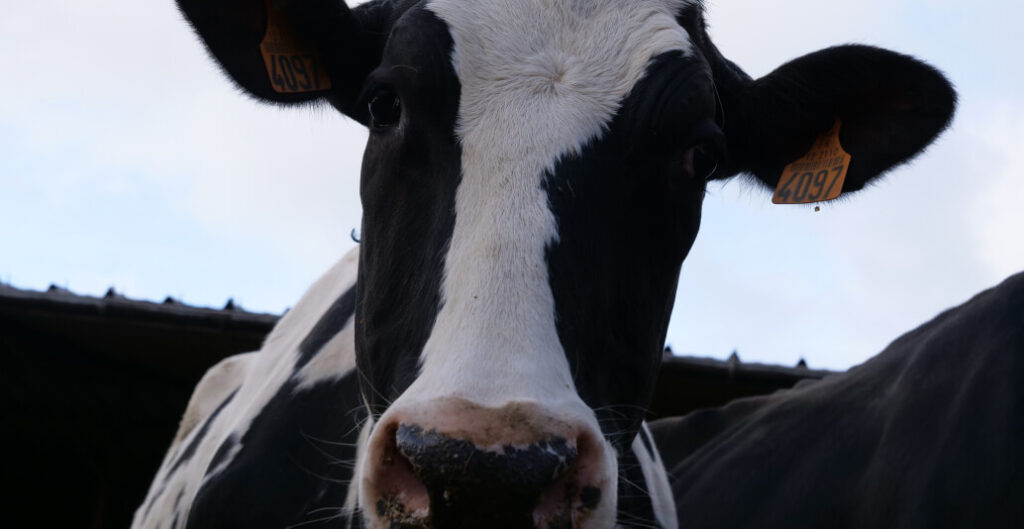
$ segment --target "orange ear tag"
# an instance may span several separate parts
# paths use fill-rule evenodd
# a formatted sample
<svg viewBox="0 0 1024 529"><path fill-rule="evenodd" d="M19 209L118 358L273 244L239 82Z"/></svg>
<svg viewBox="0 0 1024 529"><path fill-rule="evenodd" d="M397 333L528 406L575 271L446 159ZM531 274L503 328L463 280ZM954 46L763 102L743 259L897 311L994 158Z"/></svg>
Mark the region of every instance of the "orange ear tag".
<svg viewBox="0 0 1024 529"><path fill-rule="evenodd" d="M807 154L785 167L772 199L774 204L799 204L820 202L834 199L840 196L852 156L840 146L839 135L841 120L837 119L833 128L828 132L817 139Z"/></svg>
<svg viewBox="0 0 1024 529"><path fill-rule="evenodd" d="M271 0L267 0L267 28L263 39L260 44L260 50L273 90L279 94L312 92L329 89L332 84L315 50L296 35L295 31L288 23L284 13L274 7Z"/></svg>

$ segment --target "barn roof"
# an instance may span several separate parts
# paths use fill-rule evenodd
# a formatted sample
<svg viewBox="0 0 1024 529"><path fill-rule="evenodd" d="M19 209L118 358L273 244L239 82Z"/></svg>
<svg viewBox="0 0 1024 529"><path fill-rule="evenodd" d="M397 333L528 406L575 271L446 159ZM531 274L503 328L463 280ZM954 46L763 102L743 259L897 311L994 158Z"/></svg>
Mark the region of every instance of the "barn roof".
<svg viewBox="0 0 1024 529"><path fill-rule="evenodd" d="M154 368L165 374L178 374L188 378L200 376L210 364L229 354L258 349L265 335L279 319L279 315L246 311L229 299L222 308L191 306L171 297L158 302L128 298L110 287L104 296L80 295L53 284L45 291L27 290L0 283L0 322L11 321L30 332L51 337L57 336L106 357L112 357L140 367ZM801 379L816 379L829 375L829 371L808 369L802 360L796 367L742 362L735 352L728 360L674 355L667 348L651 412L657 415L676 414L700 407L720 404L738 397L760 394L791 386Z"/></svg>
<svg viewBox="0 0 1024 529"><path fill-rule="evenodd" d="M220 309L187 305L171 297L159 302L130 299L110 288L103 296L80 295L53 284L45 291L26 290L0 283L0 333L21 343L59 343L59 349L81 351L106 361L114 361L131 367L178 378L184 381L195 380L212 364L227 355L258 349L265 335L278 319L278 315L249 312L242 309L230 300Z"/></svg>
<svg viewBox="0 0 1024 529"><path fill-rule="evenodd" d="M19 308L23 310L38 310L87 315L102 315L128 317L194 324L254 326L262 327L271 326L279 319L278 315L245 311L230 298L221 309L188 305L170 296L159 302L128 298L111 287L100 297L77 294L52 283L46 291L27 290L0 283L0 308Z"/></svg>

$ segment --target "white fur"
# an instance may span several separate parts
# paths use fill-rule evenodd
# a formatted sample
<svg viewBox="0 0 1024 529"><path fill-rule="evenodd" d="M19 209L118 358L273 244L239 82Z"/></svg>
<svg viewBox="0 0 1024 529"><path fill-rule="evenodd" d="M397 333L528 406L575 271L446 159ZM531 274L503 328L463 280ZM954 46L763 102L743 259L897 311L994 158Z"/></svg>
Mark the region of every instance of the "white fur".
<svg viewBox="0 0 1024 529"><path fill-rule="evenodd" d="M335 300L355 284L358 259L358 248L351 251L310 287L297 304L278 323L265 341L260 351L228 358L209 370L193 394L178 433L141 507L135 512L132 529L161 527L175 516L174 506L179 493L183 493L178 514L182 524L187 517L189 508L207 473L208 467L217 449L233 433L243 434L265 405L293 375L300 380L297 392L322 381L342 376L356 366L351 319L344 330L329 341L313 360L298 373L294 373L299 345ZM237 394L212 422L192 458L169 476L169 471L178 454L198 431L198 427L227 396L237 389ZM210 475L225 469L242 448L237 444L221 464ZM153 506L145 517L145 508L152 500Z"/></svg>
<svg viewBox="0 0 1024 529"><path fill-rule="evenodd" d="M172 442L169 452L175 452L185 438L207 417L211 414L230 393L240 386L245 377L247 368L256 352L233 355L222 360L207 371L196 387L190 399L185 412L180 422L178 430Z"/></svg>
<svg viewBox="0 0 1024 529"><path fill-rule="evenodd" d="M295 376L299 382L295 392L302 391L322 383L338 379L345 375L354 365L354 337L355 329L353 324L354 314L345 324L342 330L331 338L323 347Z"/></svg>
<svg viewBox="0 0 1024 529"><path fill-rule="evenodd" d="M648 451L639 436L635 437L632 445L632 449L638 460L651 500L654 513L660 528L667 529L678 529L678 522L675 501L664 465L657 448L653 443L653 437L645 421L641 426L648 439L652 440L651 445L652 451Z"/></svg>

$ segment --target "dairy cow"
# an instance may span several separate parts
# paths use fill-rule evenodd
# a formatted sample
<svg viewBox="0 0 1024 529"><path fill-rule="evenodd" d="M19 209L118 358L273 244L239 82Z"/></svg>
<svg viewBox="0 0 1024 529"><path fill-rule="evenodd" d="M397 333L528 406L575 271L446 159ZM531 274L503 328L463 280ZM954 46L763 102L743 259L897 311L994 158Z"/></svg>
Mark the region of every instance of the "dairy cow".
<svg viewBox="0 0 1024 529"><path fill-rule="evenodd" d="M179 0L179 6L224 72L252 97L282 105L327 103L370 129L360 188L363 210L360 248L318 282L272 332L261 351L216 366L197 388L178 435L135 518L135 527L305 527L310 526L555 528L676 527L676 517L664 468L642 421L659 365L679 269L697 233L706 183L743 173L771 187L797 163L834 163L820 173L795 171L776 194L821 199L852 192L924 149L950 123L955 91L938 71L910 57L868 46L844 46L812 52L755 81L722 56L707 36L701 3L687 0L375 0L351 9L338 0ZM813 154L838 141L850 158Z"/></svg>

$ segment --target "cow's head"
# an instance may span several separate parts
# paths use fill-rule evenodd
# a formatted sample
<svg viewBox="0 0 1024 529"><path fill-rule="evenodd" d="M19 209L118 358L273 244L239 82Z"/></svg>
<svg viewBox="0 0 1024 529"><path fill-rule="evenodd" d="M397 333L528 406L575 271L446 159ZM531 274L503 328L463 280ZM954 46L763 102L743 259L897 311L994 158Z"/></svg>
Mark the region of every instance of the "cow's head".
<svg viewBox="0 0 1024 529"><path fill-rule="evenodd" d="M755 81L722 56L707 37L701 4L695 0L378 0L349 10L340 0L274 1L269 23L264 0L178 0L182 8L226 72L254 97L284 104L325 101L370 129L360 185L364 209L357 309L357 362L374 425L359 471L360 502L372 527L606 527L615 522L617 457L633 439L652 393L680 267L697 233L707 181L743 173L774 187L784 169L840 120L842 146L853 156L842 190L849 193L922 150L949 122L956 98L939 72L911 58L864 45L837 47L804 56Z"/></svg>

